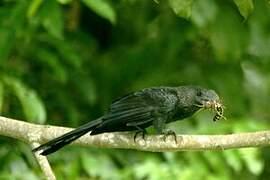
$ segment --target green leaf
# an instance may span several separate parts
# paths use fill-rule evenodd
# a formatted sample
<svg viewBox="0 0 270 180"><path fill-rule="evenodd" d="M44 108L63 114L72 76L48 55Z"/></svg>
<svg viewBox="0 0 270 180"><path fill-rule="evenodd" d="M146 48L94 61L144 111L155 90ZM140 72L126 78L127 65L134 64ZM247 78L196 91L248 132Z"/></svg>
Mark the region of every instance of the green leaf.
<svg viewBox="0 0 270 180"><path fill-rule="evenodd" d="M74 84L76 88L76 89L85 102L89 103L90 104L94 104L96 102L97 96L96 89L95 85L93 81L89 76L83 75L82 74L78 75L73 74L72 77L76 79L72 81L74 82ZM84 83L79 83L81 82L86 82Z"/></svg>
<svg viewBox="0 0 270 180"><path fill-rule="evenodd" d="M29 6L27 13L27 17L30 18L32 18L37 12L40 6L42 5L43 1L44 0L33 0Z"/></svg>
<svg viewBox="0 0 270 180"><path fill-rule="evenodd" d="M73 0L57 0L59 3L64 4L68 4Z"/></svg>
<svg viewBox="0 0 270 180"><path fill-rule="evenodd" d="M192 10L192 7L194 0L169 0L169 4L171 8L172 8L176 15L179 15L177 16L182 17L186 19L190 18Z"/></svg>
<svg viewBox="0 0 270 180"><path fill-rule="evenodd" d="M250 15L254 8L253 1L251 0L234 0L234 2L237 6L240 13L244 18L245 19L247 19L249 15Z"/></svg>
<svg viewBox="0 0 270 180"><path fill-rule="evenodd" d="M226 150L228 151L223 151L224 157L228 165L233 168L236 172L240 172L242 169L243 163L242 165L241 157L238 151L239 150Z"/></svg>
<svg viewBox="0 0 270 180"><path fill-rule="evenodd" d="M8 77L6 76L4 77L3 78L4 82L16 96L19 100L22 106L23 110L24 113L28 121L38 123L44 123L46 119L46 113L44 105L41 100L38 96L35 91L29 88L17 79L12 77Z"/></svg>
<svg viewBox="0 0 270 180"><path fill-rule="evenodd" d="M74 41L62 40L54 38L53 39L48 37L48 41L55 49L56 47L57 52L56 52L59 56L60 59L65 61L68 64L76 68L81 68L82 62L83 61L82 54L80 54L78 50L75 48L76 44L76 43L72 42Z"/></svg>
<svg viewBox="0 0 270 180"><path fill-rule="evenodd" d="M117 23L116 22L116 13L112 6L106 1L104 0L82 0L83 3L97 14L102 17L108 20L113 24Z"/></svg>
<svg viewBox="0 0 270 180"><path fill-rule="evenodd" d="M254 174L255 175L259 175L263 171L264 167L263 159L261 158L260 157L260 153L259 149L251 148L247 148L249 149L239 149L239 151L241 155L242 158L246 164L246 165L250 172Z"/></svg>
<svg viewBox="0 0 270 180"><path fill-rule="evenodd" d="M37 57L43 64L51 69L52 73L56 80L61 82L64 83L67 81L68 76L65 68L64 65L59 62L59 57L54 53L45 49L39 48L41 49L38 49Z"/></svg>
<svg viewBox="0 0 270 180"><path fill-rule="evenodd" d="M239 60L245 52L246 47L248 46L249 38L249 33L246 27L242 24L240 19L236 17L238 17L237 13L235 13L232 9L225 6L222 10L227 12L225 13L224 13L220 10L217 15L218 18L212 23L208 29L209 33L208 35L210 39L217 60L224 61L228 61L229 59L234 60ZM222 21L219 20L222 19Z"/></svg>
<svg viewBox="0 0 270 180"><path fill-rule="evenodd" d="M42 23L46 30L53 36L57 38L62 39L63 37L64 24L64 20L61 7L57 1L53 0L45 0L40 11L40 15L42 19Z"/></svg>
<svg viewBox="0 0 270 180"><path fill-rule="evenodd" d="M8 59L10 53L16 41L16 36L18 33L22 28L26 18L25 18L24 14L27 7L25 1L18 1L18 3L13 7L8 11L10 11L9 16L0 19L0 61L2 62L7 59Z"/></svg>
<svg viewBox="0 0 270 180"><path fill-rule="evenodd" d="M14 153L15 154L11 154L9 158L10 160L7 164L10 170L9 170L12 175L13 176L8 176L10 177L6 179L22 179L33 180L37 180L38 178L29 167L27 163L24 158L20 157L19 155Z"/></svg>
<svg viewBox="0 0 270 180"><path fill-rule="evenodd" d="M100 177L100 179L119 179L119 175L118 170L114 164L112 162L108 156L100 153L92 154L85 153L81 153L82 166L85 171L89 176L94 177ZM114 173L105 173L103 172L107 172L109 170Z"/></svg>
<svg viewBox="0 0 270 180"><path fill-rule="evenodd" d="M191 19L194 23L196 25L199 27L205 27L212 22L217 18L217 14L218 8L217 4L215 0L206 0L202 1L195 1L193 6Z"/></svg>
<svg viewBox="0 0 270 180"><path fill-rule="evenodd" d="M0 113L1 115L3 105L4 95L4 86L2 82L0 82Z"/></svg>
<svg viewBox="0 0 270 180"><path fill-rule="evenodd" d="M0 31L0 51L1 63L9 57L9 54L12 48L15 41L14 31L11 29L5 28L1 28Z"/></svg>

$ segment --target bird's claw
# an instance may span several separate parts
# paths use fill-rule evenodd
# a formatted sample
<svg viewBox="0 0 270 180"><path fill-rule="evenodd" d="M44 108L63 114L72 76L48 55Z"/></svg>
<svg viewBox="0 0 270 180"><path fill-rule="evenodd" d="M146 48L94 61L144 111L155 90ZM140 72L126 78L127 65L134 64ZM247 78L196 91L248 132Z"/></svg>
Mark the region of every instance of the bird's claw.
<svg viewBox="0 0 270 180"><path fill-rule="evenodd" d="M166 141L167 137L171 135L173 135L175 142L177 145L177 140L176 133L172 130L166 130L168 131L164 131L163 133L164 137L163 135L163 141Z"/></svg>
<svg viewBox="0 0 270 180"><path fill-rule="evenodd" d="M145 135L147 134L146 130L142 129L143 130L139 130L135 133L134 137L134 141L136 144L136 139L138 135L138 134L142 133L142 138L145 142Z"/></svg>

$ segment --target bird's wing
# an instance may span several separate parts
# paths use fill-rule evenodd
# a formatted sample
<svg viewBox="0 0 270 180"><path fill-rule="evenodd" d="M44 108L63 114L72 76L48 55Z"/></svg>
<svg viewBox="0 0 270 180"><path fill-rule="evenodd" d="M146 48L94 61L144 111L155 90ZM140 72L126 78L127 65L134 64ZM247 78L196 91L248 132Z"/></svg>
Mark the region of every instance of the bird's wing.
<svg viewBox="0 0 270 180"><path fill-rule="evenodd" d="M153 114L154 112L158 111L159 107L154 104L156 103L151 103L152 99L151 97L147 96L147 94L144 94L132 93L120 99L115 101L110 107L109 112L103 117L104 123L113 124L119 124L129 126L133 126L140 125L151 122L154 119Z"/></svg>

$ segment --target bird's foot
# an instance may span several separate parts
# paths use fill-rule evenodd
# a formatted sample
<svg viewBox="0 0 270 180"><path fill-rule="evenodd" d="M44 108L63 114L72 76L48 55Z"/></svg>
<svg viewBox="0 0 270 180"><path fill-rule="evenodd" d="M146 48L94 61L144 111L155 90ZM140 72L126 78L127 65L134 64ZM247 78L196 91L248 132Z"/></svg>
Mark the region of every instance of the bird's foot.
<svg viewBox="0 0 270 180"><path fill-rule="evenodd" d="M145 142L145 136L147 133L145 129L140 129L135 133L134 137L134 141L136 144L136 139L138 135L142 133L142 138Z"/></svg>
<svg viewBox="0 0 270 180"><path fill-rule="evenodd" d="M177 140L176 133L172 130L165 130L165 132L164 130L162 134L165 136L163 136L163 140L166 141L167 137L172 135L174 138L176 144L177 144Z"/></svg>

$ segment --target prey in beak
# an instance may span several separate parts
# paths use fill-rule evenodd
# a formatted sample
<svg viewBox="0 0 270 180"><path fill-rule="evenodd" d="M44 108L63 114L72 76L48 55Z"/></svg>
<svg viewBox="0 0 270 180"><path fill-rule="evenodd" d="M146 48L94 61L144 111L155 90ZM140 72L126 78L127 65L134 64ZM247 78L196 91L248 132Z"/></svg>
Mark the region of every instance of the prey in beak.
<svg viewBox="0 0 270 180"><path fill-rule="evenodd" d="M220 101L220 99L216 92L212 90L209 90L205 91L201 91L198 96L197 98L197 102L195 106L205 109L210 109L214 111L215 112L215 116L213 117L213 121L217 121L221 119L222 117L225 121L226 119L227 118L223 115L224 113L224 106Z"/></svg>
<svg viewBox="0 0 270 180"><path fill-rule="evenodd" d="M224 108L225 108L220 102L214 101L207 101L205 102L200 106L205 109L210 109L212 110L216 113L214 117L213 116L213 121L217 121L221 119L222 117L225 121L227 118L223 115L224 113Z"/></svg>

